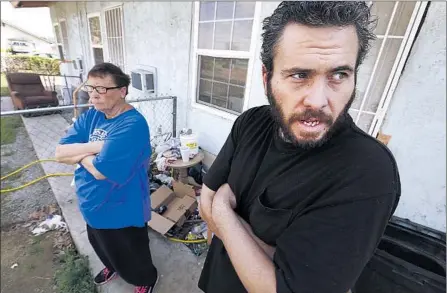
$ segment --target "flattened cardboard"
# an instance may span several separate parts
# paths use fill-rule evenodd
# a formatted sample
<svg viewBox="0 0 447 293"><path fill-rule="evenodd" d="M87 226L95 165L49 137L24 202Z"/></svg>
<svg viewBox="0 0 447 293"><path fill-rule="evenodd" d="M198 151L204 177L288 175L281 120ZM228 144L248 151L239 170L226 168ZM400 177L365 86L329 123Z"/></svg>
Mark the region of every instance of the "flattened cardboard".
<svg viewBox="0 0 447 293"><path fill-rule="evenodd" d="M189 209L189 210L192 214L198 207L198 203L196 200L191 206Z"/></svg>
<svg viewBox="0 0 447 293"><path fill-rule="evenodd" d="M175 194L174 193L171 189L164 185L161 186L161 187L152 194L151 195L151 205L152 209L158 209L160 206L169 204L169 202L173 200L175 198Z"/></svg>
<svg viewBox="0 0 447 293"><path fill-rule="evenodd" d="M379 132L377 136L377 139L381 142L386 145L388 145L389 141L390 141L391 137L390 135L387 135L383 133Z"/></svg>
<svg viewBox="0 0 447 293"><path fill-rule="evenodd" d="M176 222L185 214L185 212L189 210L190 206L194 203L192 198L188 196L184 196L183 198L179 198L179 197L175 198L168 206L168 207L167 211L163 214L164 217L171 220L171 221Z"/></svg>
<svg viewBox="0 0 447 293"><path fill-rule="evenodd" d="M183 198L184 195L188 195L190 197L194 199L196 199L196 194L194 190L193 186L188 185L175 181L173 183L173 189L177 196Z"/></svg>
<svg viewBox="0 0 447 293"><path fill-rule="evenodd" d="M173 184L174 192L166 186L161 187L151 195L151 205L154 210L162 205L167 205L167 210L161 215L152 211L152 218L147 225L164 236L174 225L182 226L186 220L185 212L192 212L197 208L198 204L196 200L195 192L192 186L189 186L179 182L174 181Z"/></svg>
<svg viewBox="0 0 447 293"><path fill-rule="evenodd" d="M175 224L175 223L152 211L151 215L151 219L148 223L149 227L163 235L167 233Z"/></svg>
<svg viewBox="0 0 447 293"><path fill-rule="evenodd" d="M175 225L179 227L182 227L183 225L186 221L186 216L184 215L182 215Z"/></svg>

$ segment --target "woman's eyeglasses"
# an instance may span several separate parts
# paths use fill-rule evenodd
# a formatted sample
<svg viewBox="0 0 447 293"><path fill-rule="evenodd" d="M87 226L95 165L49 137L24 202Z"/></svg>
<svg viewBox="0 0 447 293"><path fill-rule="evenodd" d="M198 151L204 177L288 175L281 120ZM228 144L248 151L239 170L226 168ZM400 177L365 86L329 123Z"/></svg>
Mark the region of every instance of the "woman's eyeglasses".
<svg viewBox="0 0 447 293"><path fill-rule="evenodd" d="M94 89L96 92L100 94L104 94L107 93L108 90L121 88L124 86L108 87L98 86L84 85L82 89L88 93L92 93Z"/></svg>

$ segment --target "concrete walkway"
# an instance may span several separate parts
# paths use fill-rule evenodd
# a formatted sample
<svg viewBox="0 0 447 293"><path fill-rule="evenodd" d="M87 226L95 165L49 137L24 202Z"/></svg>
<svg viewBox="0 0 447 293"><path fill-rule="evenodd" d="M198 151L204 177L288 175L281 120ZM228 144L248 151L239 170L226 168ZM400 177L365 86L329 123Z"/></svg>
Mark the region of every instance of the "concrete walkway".
<svg viewBox="0 0 447 293"><path fill-rule="evenodd" d="M172 242L150 229L149 236L151 241L150 245L154 263L159 272L160 276L156 291L158 293L190 293L201 292L197 287L198 280L204 261L204 256L196 257L187 247L182 244ZM73 187L70 184L73 177L55 177L47 179L61 208L64 218L67 223L74 242L80 253L89 257L92 276L101 270L103 266L94 252L87 239L85 223L79 210ZM38 117L22 118L34 146L37 155L39 159L53 158L56 145L68 126L66 120L59 115L48 115ZM133 286L128 285L122 279L118 279L101 287L99 291L105 293L133 293ZM73 172L74 167L51 162L41 163L46 174L62 172Z"/></svg>

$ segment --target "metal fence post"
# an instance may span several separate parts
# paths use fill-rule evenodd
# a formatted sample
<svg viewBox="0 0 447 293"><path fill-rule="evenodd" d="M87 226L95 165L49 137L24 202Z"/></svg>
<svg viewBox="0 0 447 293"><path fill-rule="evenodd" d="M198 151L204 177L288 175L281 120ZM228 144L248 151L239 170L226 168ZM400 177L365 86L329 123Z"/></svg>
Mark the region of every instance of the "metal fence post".
<svg viewBox="0 0 447 293"><path fill-rule="evenodd" d="M177 97L175 96L172 97L173 103L173 109L172 113L173 119L173 131L172 136L175 137L176 137L176 133L177 115Z"/></svg>
<svg viewBox="0 0 447 293"><path fill-rule="evenodd" d="M64 79L67 91L68 97L69 95L69 100L68 100L71 105L70 100L71 102L70 94L70 90L68 84L66 75L64 73ZM64 94L63 88L61 93L62 95L62 100L64 96L63 92Z"/></svg>

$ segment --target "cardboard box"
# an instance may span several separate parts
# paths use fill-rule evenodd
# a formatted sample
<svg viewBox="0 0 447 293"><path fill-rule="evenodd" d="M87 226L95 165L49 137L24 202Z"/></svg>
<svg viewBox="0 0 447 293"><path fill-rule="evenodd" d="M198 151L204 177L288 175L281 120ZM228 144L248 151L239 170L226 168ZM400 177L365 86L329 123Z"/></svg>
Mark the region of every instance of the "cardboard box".
<svg viewBox="0 0 447 293"><path fill-rule="evenodd" d="M167 206L166 212L161 215L151 211L151 219L148 224L149 227L163 235L167 233L174 225L182 226L186 220L185 214L187 211L192 212L196 209L198 205L193 187L176 181L173 181L173 187L174 191L165 186L161 187L151 195L151 203L152 209L156 209L163 205Z"/></svg>
<svg viewBox="0 0 447 293"><path fill-rule="evenodd" d="M164 185L162 185L158 190L151 195L151 205L152 209L158 209L161 205L166 205L175 198L175 194L174 193L171 189Z"/></svg>

